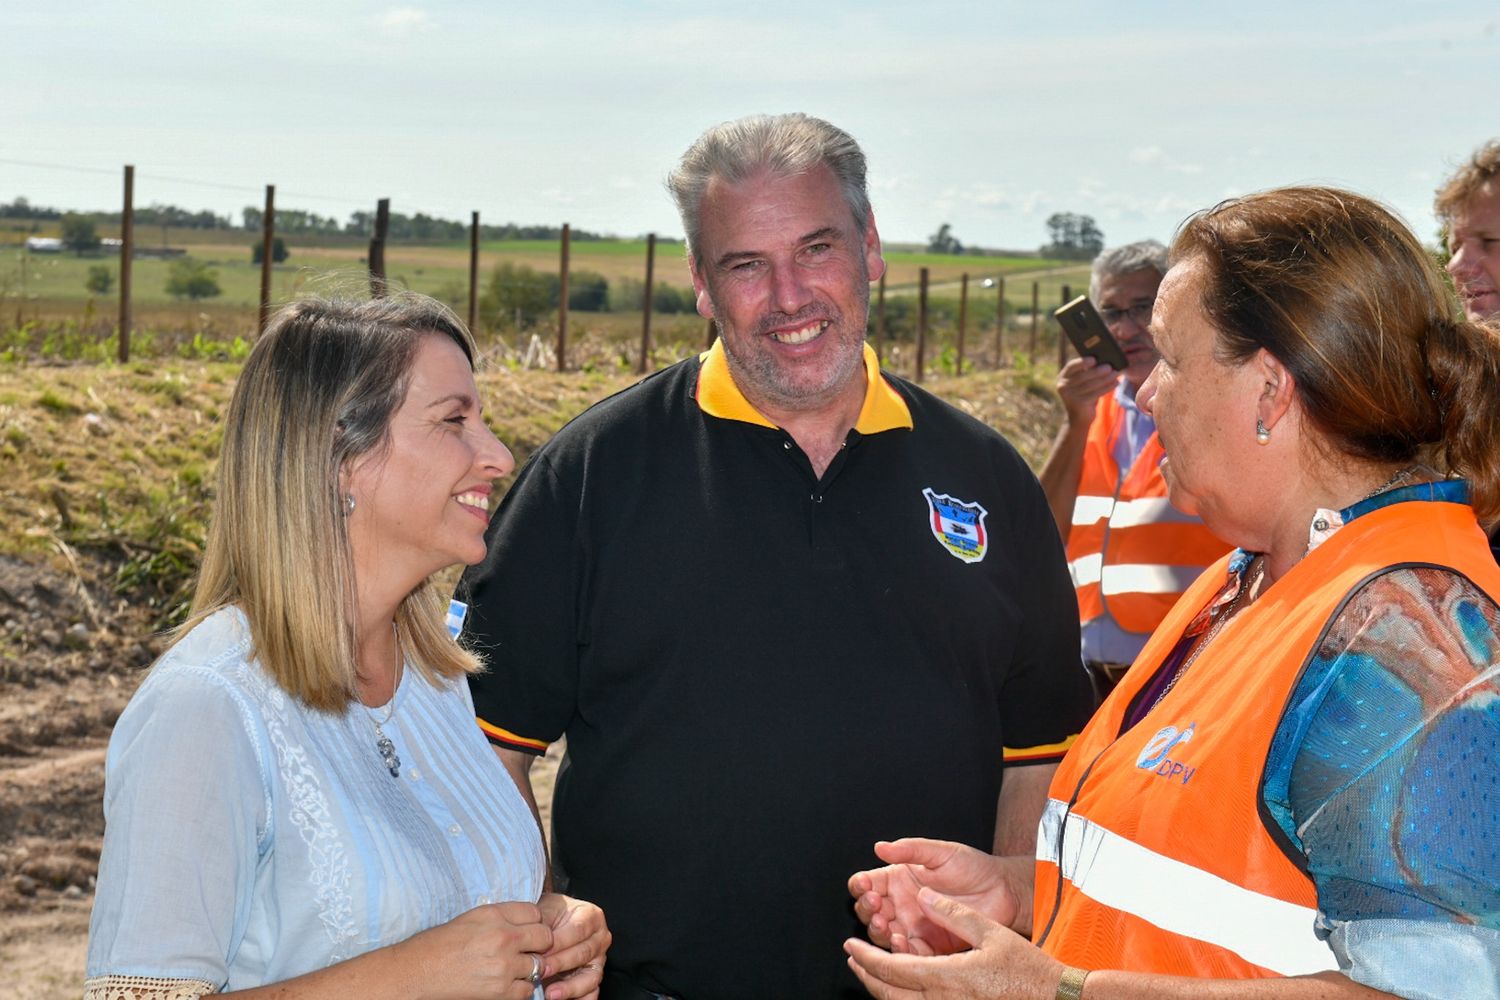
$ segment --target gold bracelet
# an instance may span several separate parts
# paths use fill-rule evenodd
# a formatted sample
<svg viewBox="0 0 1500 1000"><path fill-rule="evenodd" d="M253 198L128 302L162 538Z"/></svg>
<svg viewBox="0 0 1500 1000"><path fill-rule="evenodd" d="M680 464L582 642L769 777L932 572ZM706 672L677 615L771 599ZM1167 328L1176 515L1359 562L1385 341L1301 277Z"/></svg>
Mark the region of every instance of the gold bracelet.
<svg viewBox="0 0 1500 1000"><path fill-rule="evenodd" d="M1082 1000L1084 983L1090 971L1072 967L1065 967L1055 995L1054 1000Z"/></svg>

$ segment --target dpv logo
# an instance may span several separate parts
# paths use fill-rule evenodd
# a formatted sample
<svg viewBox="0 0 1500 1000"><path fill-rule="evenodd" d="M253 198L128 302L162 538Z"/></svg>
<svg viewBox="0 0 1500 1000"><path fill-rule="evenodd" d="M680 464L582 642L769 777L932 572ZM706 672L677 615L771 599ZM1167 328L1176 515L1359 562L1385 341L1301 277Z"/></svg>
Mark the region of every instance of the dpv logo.
<svg viewBox="0 0 1500 1000"><path fill-rule="evenodd" d="M1138 768L1152 771L1158 776L1169 780L1179 779L1185 786L1196 771L1196 767L1189 767L1169 757L1175 747L1192 741L1197 723L1193 723L1179 731L1174 725L1161 728L1147 743L1136 760Z"/></svg>

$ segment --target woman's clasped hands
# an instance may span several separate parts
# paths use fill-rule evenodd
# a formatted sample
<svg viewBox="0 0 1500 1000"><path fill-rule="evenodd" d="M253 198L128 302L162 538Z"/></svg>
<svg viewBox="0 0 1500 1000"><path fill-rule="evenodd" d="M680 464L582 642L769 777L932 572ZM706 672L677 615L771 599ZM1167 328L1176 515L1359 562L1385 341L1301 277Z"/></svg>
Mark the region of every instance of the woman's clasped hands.
<svg viewBox="0 0 1500 1000"><path fill-rule="evenodd" d="M548 892L538 903L508 902L478 906L444 924L418 934L394 947L406 952L422 991L418 995L431 1000L468 1000L479 997L530 1000L539 981L548 1000L593 1000L598 996L604 957L611 939L601 910L595 905Z"/></svg>

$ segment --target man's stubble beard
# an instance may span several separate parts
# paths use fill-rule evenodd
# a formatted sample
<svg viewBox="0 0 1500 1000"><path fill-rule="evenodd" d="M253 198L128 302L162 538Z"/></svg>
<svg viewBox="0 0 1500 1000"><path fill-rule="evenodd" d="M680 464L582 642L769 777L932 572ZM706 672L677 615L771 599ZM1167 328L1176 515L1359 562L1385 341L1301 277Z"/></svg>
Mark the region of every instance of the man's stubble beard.
<svg viewBox="0 0 1500 1000"><path fill-rule="evenodd" d="M782 377L782 370L768 354L751 352L751 357L742 357L733 345L733 338L724 337L724 322L718 318L720 312L715 304L715 326L725 351L731 374L742 392L780 409L791 411L815 410L837 399L858 376L862 376L864 365L863 351L868 325L869 284L868 269L862 266L855 304L859 317L859 336L840 357L840 362L826 385L811 392L801 389ZM821 317L829 321L829 326L819 337L847 337L850 328L849 317L832 308L815 305L806 311L809 317ZM758 327L783 325L787 318L782 313L763 317ZM760 337L765 335L758 329L751 337Z"/></svg>

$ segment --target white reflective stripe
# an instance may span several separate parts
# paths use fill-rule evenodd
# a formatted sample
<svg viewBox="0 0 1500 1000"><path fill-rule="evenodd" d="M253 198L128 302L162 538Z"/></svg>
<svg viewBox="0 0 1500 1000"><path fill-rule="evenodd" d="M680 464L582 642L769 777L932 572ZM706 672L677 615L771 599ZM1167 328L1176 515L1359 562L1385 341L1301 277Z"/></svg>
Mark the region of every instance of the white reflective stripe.
<svg viewBox="0 0 1500 1000"><path fill-rule="evenodd" d="M1114 506L1114 500L1111 496L1079 495L1075 500L1071 524L1076 525L1088 525L1109 517Z"/></svg>
<svg viewBox="0 0 1500 1000"><path fill-rule="evenodd" d="M1129 593L1176 594L1186 590L1203 572L1204 566L1184 566L1153 564L1110 564L1095 573L1094 579L1102 583L1102 591L1105 597Z"/></svg>
<svg viewBox="0 0 1500 1000"><path fill-rule="evenodd" d="M1252 963L1286 976L1309 974L1338 968L1332 950L1314 935L1315 910L1252 891L1203 870L1149 850L1074 813L1068 816L1066 803L1050 798L1039 827L1038 860L1055 864L1078 891L1101 904L1138 917L1166 931L1221 947ZM1060 859L1057 852L1058 830L1067 823ZM1197 832L1187 825L1179 828L1181 837L1192 838Z"/></svg>
<svg viewBox="0 0 1500 1000"><path fill-rule="evenodd" d="M1182 513L1172 506L1166 497L1145 497L1132 500L1118 502L1110 518L1110 528L1128 528L1148 524L1196 522L1197 517Z"/></svg>
<svg viewBox="0 0 1500 1000"><path fill-rule="evenodd" d="M1081 495L1076 497L1072 517L1072 525L1090 525L1107 518L1111 529L1121 529L1150 524L1177 523L1197 523L1197 516L1185 514L1173 507L1167 497L1147 497L1117 501L1111 496Z"/></svg>
<svg viewBox="0 0 1500 1000"><path fill-rule="evenodd" d="M1069 562L1069 570L1075 588L1081 587L1099 582L1102 568L1103 553L1096 553L1084 556Z"/></svg>

